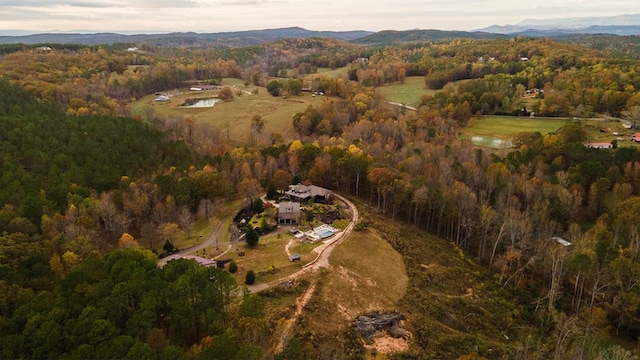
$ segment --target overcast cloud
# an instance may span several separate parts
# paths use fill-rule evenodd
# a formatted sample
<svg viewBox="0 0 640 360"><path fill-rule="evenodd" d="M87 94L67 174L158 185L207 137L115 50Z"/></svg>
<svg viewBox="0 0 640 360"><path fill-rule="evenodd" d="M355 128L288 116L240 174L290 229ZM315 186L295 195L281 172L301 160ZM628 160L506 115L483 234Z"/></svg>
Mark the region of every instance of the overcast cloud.
<svg viewBox="0 0 640 360"><path fill-rule="evenodd" d="M315 0L113 0L109 1L87 0L62 1L52 0L0 0L0 31L57 32L81 31L88 32L110 31L121 32L180 31L217 32L298 26L313 30L365 30L376 31L388 29L398 30L415 29L468 30L481 28L496 24L500 25L515 24L527 19L551 19L558 18L608 16L640 13L639 0L541 0L529 1L497 0Z"/></svg>

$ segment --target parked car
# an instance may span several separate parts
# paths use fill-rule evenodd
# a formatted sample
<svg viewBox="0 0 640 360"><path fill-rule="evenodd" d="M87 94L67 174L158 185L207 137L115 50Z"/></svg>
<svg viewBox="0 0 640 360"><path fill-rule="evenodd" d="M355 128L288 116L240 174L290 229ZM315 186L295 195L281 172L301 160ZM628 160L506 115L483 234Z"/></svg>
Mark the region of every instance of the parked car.
<svg viewBox="0 0 640 360"><path fill-rule="evenodd" d="M301 258L299 254L292 254L290 258L292 262L299 261L301 260Z"/></svg>

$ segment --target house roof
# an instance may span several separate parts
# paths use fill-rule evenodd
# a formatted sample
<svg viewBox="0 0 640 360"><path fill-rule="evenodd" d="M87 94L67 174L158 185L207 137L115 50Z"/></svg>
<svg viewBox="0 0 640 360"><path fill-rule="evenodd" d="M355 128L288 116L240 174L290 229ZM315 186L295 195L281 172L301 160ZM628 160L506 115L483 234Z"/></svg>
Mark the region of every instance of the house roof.
<svg viewBox="0 0 640 360"><path fill-rule="evenodd" d="M306 185L298 184L296 185L290 185L289 190L285 191L285 194L299 198L305 199L309 197L314 197L318 196L325 197L331 195L331 191L327 189L318 186L312 185Z"/></svg>
<svg viewBox="0 0 640 360"><path fill-rule="evenodd" d="M585 144L587 145L585 146L589 147L611 147L613 146L612 143L608 142L593 142Z"/></svg>
<svg viewBox="0 0 640 360"><path fill-rule="evenodd" d="M293 202L289 201L290 202L284 202L279 204L278 211L279 214L281 214L300 213L300 204L298 203Z"/></svg>

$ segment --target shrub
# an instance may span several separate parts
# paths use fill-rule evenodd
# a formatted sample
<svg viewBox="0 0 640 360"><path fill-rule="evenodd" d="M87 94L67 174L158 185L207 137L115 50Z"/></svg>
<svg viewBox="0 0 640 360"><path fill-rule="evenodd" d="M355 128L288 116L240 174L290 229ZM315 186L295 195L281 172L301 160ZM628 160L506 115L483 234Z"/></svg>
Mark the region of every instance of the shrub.
<svg viewBox="0 0 640 360"><path fill-rule="evenodd" d="M229 267L229 272L232 273L236 273L238 269L238 266L236 262L235 261L231 261Z"/></svg>
<svg viewBox="0 0 640 360"><path fill-rule="evenodd" d="M228 87L224 87L219 93L218 96L221 100L226 101L232 100L234 97L233 91Z"/></svg>
<svg viewBox="0 0 640 360"><path fill-rule="evenodd" d="M164 245L163 246L163 250L168 254L169 254L173 253L176 249L174 245L167 239Z"/></svg>
<svg viewBox="0 0 640 360"><path fill-rule="evenodd" d="M259 235L257 231L252 228L248 228L246 232L246 242L249 247L255 247L258 243L259 239Z"/></svg>
<svg viewBox="0 0 640 360"><path fill-rule="evenodd" d="M256 279L256 276L254 271L253 270L249 270L246 275L245 278L245 284L250 285L254 284Z"/></svg>
<svg viewBox="0 0 640 360"><path fill-rule="evenodd" d="M364 220L360 220L362 221L357 222L354 227L354 231L362 231L367 229L368 225L368 221Z"/></svg>
<svg viewBox="0 0 640 360"><path fill-rule="evenodd" d="M246 296L240 305L239 312L241 316L245 317L258 318L262 318L264 315L265 303L264 299L260 296L256 294L251 294Z"/></svg>
<svg viewBox="0 0 640 360"><path fill-rule="evenodd" d="M267 91L273 96L279 96L282 85L279 81L275 80L273 80L267 84Z"/></svg>

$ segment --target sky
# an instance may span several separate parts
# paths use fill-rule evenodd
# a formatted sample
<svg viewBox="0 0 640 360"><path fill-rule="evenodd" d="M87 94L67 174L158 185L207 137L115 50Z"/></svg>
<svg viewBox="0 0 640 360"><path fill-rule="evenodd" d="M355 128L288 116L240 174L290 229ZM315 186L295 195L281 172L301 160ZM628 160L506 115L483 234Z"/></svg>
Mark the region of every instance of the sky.
<svg viewBox="0 0 640 360"><path fill-rule="evenodd" d="M516 24L526 19L547 19L577 17L610 16L640 13L640 3L636 0L533 0L527 1L505 0L111 0L107 1L91 0L0 0L0 31L4 34L13 33L68 32L103 32L138 33L192 31L204 33L277 28L297 26L312 30L367 30L371 31L421 29L460 30L472 30L494 25Z"/></svg>

